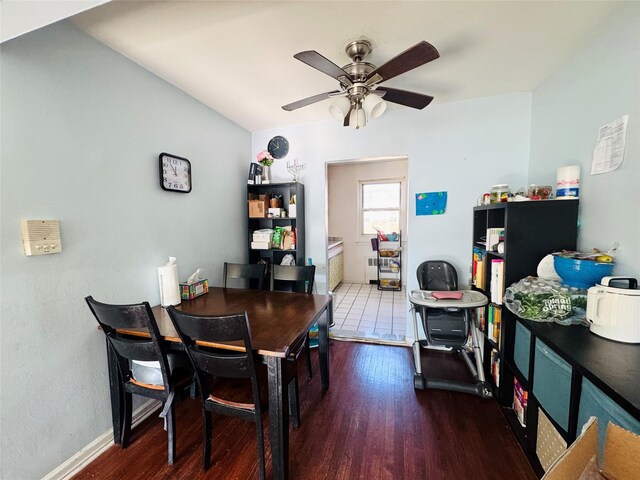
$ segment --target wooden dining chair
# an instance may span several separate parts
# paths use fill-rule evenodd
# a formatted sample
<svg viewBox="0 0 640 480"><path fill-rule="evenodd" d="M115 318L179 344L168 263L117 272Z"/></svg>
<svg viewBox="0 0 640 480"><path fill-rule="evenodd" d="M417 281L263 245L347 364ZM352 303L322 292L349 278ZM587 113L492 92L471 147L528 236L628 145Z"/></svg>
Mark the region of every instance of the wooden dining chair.
<svg viewBox="0 0 640 480"><path fill-rule="evenodd" d="M175 415L174 398L177 391L190 385L193 380L193 372L188 369L179 367L171 368L172 362L169 358L164 341L160 334L150 306L148 302L128 305L116 305L101 303L88 296L85 300L106 336L108 347L116 358L120 388L123 393L123 407L120 413L121 437L121 448L127 448L129 441L132 418L132 398L133 394L161 401L163 405L161 416L165 421L165 427L168 433L168 463L173 464L175 460ZM161 382L151 384L137 380L132 372L132 361L156 361L161 374ZM121 333L131 329L142 332L144 336Z"/></svg>
<svg viewBox="0 0 640 480"><path fill-rule="evenodd" d="M243 285L239 288L256 288L261 291L264 287L264 283L266 275L266 264L262 263L256 264L247 264L231 263L225 262L223 274L225 288L231 287L233 285Z"/></svg>
<svg viewBox="0 0 640 480"><path fill-rule="evenodd" d="M264 446L260 384L257 368L258 362L253 348L250 327L246 313L221 316L205 316L188 314L170 306L167 311L191 361L196 375L196 380L202 403L204 430L204 446L203 469L208 470L210 463L212 437L211 412L255 421L259 466L259 475L261 480L265 479ZM252 403L240 402L236 399L224 398L216 395L216 379L246 379L251 387ZM294 369L288 373L289 381L289 397L291 412L295 427L299 426L299 407L297 395L297 376ZM239 342L242 346L234 350L211 347L206 344L219 344L223 342Z"/></svg>
<svg viewBox="0 0 640 480"><path fill-rule="evenodd" d="M270 279L270 290L280 290L306 293L311 295L313 291L316 267L314 265L296 266L272 265ZM292 358L295 361L303 349L305 350L308 375L308 379L312 379L312 372L310 340L309 332L307 332L304 343L298 349L293 351Z"/></svg>

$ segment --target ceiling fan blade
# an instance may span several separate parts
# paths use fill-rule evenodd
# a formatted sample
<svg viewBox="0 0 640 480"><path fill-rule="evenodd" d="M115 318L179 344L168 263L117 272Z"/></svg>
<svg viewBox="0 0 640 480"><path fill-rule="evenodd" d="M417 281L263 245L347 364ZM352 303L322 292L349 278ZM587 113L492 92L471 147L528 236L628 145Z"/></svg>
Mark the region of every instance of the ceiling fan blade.
<svg viewBox="0 0 640 480"><path fill-rule="evenodd" d="M327 92L319 94L282 106L282 110L290 111L312 104L328 98L333 95L341 92L336 90L336 91Z"/></svg>
<svg viewBox="0 0 640 480"><path fill-rule="evenodd" d="M300 52L294 55L295 58L308 65L337 80L340 80L339 77L345 77L350 78L348 74L341 68L317 52L317 51L312 50L310 51L306 51Z"/></svg>
<svg viewBox="0 0 640 480"><path fill-rule="evenodd" d="M417 109L422 109L431 103L433 97L431 96L409 91L379 86L374 92L384 92L383 100Z"/></svg>
<svg viewBox="0 0 640 480"><path fill-rule="evenodd" d="M392 78L436 59L440 56L435 47L425 41L421 41L412 47L406 50L371 72L367 77L370 78L377 74L382 77L382 81L386 81Z"/></svg>

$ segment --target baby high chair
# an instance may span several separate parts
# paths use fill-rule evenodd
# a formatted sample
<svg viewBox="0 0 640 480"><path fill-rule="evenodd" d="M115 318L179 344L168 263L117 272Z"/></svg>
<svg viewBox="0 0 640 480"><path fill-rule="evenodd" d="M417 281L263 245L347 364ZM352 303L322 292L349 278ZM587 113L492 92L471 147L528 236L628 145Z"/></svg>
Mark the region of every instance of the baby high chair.
<svg viewBox="0 0 640 480"><path fill-rule="evenodd" d="M471 290L458 290L457 274L455 268L446 261L427 261L418 266L417 273L420 290L413 290L410 295L414 327L414 342L413 347L415 367L414 384L415 389L435 388L475 394L485 398L491 398L491 388L485 380L482 361L479 332L471 317L471 309L487 305L487 298L482 293ZM426 378L422 373L421 364L421 345L446 347L461 354L474 379L474 383L466 383L450 380ZM416 312L420 315L426 338L419 340L418 323ZM473 353L475 359L475 367L468 354ZM467 347L469 336L471 332L471 346Z"/></svg>

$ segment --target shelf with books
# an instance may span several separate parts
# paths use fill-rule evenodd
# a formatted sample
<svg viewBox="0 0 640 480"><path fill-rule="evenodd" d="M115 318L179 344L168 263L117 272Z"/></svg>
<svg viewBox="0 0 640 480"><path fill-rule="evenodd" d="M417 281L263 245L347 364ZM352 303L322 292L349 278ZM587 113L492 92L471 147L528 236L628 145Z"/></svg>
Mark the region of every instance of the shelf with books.
<svg viewBox="0 0 640 480"><path fill-rule="evenodd" d="M536 274L538 263L549 253L566 248L576 248L578 202L551 201L512 202L474 207L473 211L471 283L473 288L486 294L490 302L483 313L475 313L480 322L484 318L484 332L485 340L483 362L486 378L492 383L496 399L501 407L505 417L534 468L538 471L535 447L537 424L537 401L525 376L530 372L519 372L514 361L514 346L516 335L516 317L503 304L503 296L506 288L526 276Z"/></svg>

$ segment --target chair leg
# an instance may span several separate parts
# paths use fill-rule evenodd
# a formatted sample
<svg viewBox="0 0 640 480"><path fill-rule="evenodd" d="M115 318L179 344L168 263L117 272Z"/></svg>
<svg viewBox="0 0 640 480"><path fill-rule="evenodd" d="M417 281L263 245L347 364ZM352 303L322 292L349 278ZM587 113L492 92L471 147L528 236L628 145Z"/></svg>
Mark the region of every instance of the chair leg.
<svg viewBox="0 0 640 480"><path fill-rule="evenodd" d="M210 465L211 446L212 438L211 417L211 413L208 411L203 409L204 438L203 447L203 468L205 471L209 469Z"/></svg>
<svg viewBox="0 0 640 480"><path fill-rule="evenodd" d="M262 421L261 415L257 414L255 419L256 427L257 448L259 468L259 480L265 480L266 475L265 472L265 464L264 443L264 439Z"/></svg>
<svg viewBox="0 0 640 480"><path fill-rule="evenodd" d="M294 372L293 378L290 381L288 385L288 396L290 413L290 417L292 421L294 428L299 428L300 424L299 392L298 385L297 372Z"/></svg>
<svg viewBox="0 0 640 480"><path fill-rule="evenodd" d="M176 428L175 423L175 402L172 401L166 417L167 426L168 442L168 464L173 465L175 460L176 452L176 439L175 432Z"/></svg>
<svg viewBox="0 0 640 480"><path fill-rule="evenodd" d="M310 342L310 337L308 331L306 337L305 341L306 359L306 360L308 372L308 380L311 380L313 372L312 371L311 353Z"/></svg>
<svg viewBox="0 0 640 480"><path fill-rule="evenodd" d="M122 421L121 434L121 439L120 443L122 448L127 448L130 438L131 427L132 421L132 394L124 391L123 395L123 399L121 417Z"/></svg>

